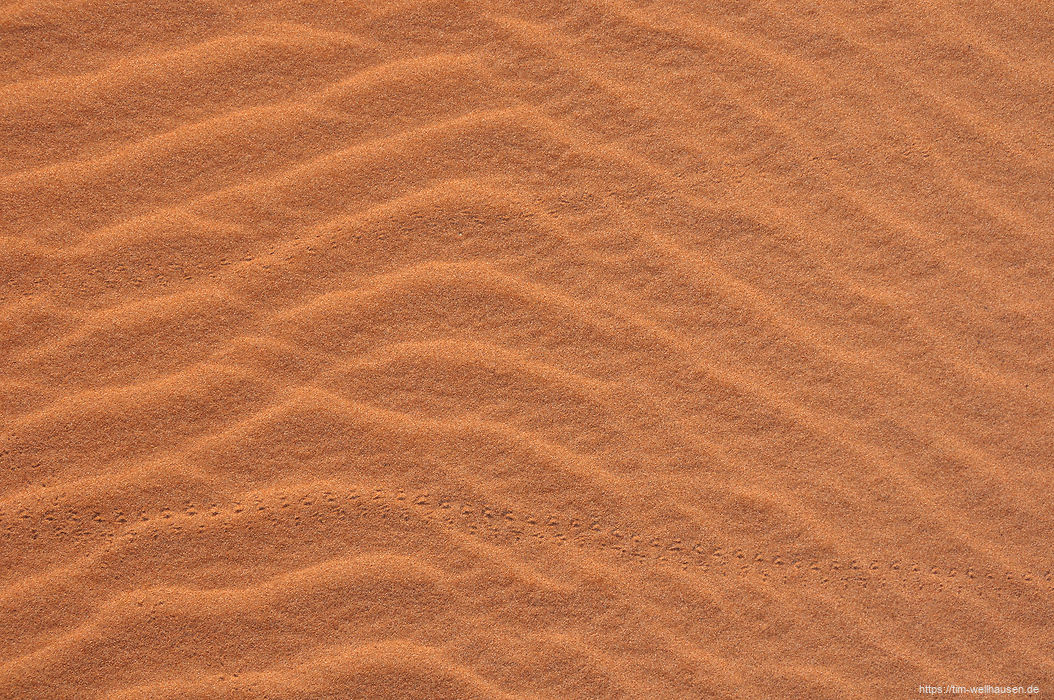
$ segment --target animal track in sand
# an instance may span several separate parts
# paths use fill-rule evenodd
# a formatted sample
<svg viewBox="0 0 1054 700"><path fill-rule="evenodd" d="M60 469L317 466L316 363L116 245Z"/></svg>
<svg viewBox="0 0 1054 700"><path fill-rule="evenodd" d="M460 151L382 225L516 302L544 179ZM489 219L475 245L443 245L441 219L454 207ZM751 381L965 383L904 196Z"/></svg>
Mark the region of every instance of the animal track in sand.
<svg viewBox="0 0 1054 700"><path fill-rule="evenodd" d="M295 526L307 519L325 520L374 516L382 519L423 520L513 548L540 546L552 548L571 547L592 554L601 553L620 565L651 566L693 577L743 578L766 584L794 586L828 586L858 589L896 587L917 592L1009 596L1054 592L1054 566L1041 570L998 569L965 561L921 562L865 552L850 552L838 558L822 560L799 557L784 551L760 551L722 540L717 532L696 541L666 537L662 533L640 532L586 515L558 517L514 510L491 503L465 500L459 497L411 490L365 489L355 488L343 490L281 490L231 502L185 503L135 512L79 511L58 506L0 508L0 541L21 538L70 540L89 553L94 546L113 548L144 538L156 538L166 529L177 532L234 526L234 517L258 516L278 526L285 521Z"/></svg>

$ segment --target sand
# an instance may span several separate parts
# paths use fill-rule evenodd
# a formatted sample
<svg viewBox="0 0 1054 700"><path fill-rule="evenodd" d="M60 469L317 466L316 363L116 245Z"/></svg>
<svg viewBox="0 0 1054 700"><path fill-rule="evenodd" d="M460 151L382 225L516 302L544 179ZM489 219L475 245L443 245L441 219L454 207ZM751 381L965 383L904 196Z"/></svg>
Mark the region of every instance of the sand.
<svg viewBox="0 0 1054 700"><path fill-rule="evenodd" d="M917 698L951 686L1054 686L1054 5L1026 0L668 2L625 0L429 2L21 0L0 7L0 698Z"/></svg>

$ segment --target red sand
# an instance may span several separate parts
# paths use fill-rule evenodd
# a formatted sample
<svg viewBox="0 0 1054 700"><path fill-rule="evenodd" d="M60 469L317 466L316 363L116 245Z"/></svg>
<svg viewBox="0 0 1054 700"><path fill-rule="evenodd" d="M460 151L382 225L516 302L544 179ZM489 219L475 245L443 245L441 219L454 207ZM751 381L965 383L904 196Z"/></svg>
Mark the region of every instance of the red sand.
<svg viewBox="0 0 1054 700"><path fill-rule="evenodd" d="M621 0L398 3L26 1L0 8L0 698L465 698L918 698L920 686L1034 686L1054 694L1054 352L1054 5L1036 2L637 2Z"/></svg>

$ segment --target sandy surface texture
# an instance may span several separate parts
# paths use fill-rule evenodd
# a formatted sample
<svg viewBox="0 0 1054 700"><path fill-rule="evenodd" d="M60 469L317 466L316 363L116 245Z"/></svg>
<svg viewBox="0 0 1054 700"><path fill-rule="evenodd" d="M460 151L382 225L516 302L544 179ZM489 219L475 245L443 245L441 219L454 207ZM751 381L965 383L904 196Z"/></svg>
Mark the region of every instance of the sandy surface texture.
<svg viewBox="0 0 1054 700"><path fill-rule="evenodd" d="M718 2L603 0L344 2L333 0L18 0L0 5L0 698L916 698L981 685L1054 690L1054 4L1030 0L730 0Z"/></svg>

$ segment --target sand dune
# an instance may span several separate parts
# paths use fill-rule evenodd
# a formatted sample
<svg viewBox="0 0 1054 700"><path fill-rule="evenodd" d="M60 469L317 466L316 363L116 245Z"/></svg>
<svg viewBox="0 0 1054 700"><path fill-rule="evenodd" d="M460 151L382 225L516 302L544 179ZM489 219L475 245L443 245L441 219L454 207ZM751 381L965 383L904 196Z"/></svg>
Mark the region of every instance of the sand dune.
<svg viewBox="0 0 1054 700"><path fill-rule="evenodd" d="M1054 693L1054 82L1054 8L1037 2L679 2L632 0L350 3L23 1L0 7L0 698L912 698L925 686L1032 686Z"/></svg>

